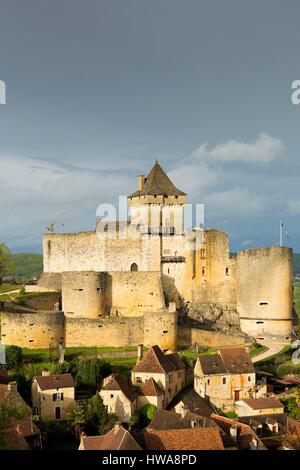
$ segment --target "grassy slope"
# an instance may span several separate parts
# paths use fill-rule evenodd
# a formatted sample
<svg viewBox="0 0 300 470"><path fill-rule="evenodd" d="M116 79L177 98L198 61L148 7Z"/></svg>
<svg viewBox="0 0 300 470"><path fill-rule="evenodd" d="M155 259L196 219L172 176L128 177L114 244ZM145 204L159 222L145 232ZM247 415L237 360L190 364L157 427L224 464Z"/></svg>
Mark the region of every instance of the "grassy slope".
<svg viewBox="0 0 300 470"><path fill-rule="evenodd" d="M43 256L40 254L12 254L12 261L14 268L6 276L11 277L18 279L29 279L33 277L38 277L42 274L43 268Z"/></svg>

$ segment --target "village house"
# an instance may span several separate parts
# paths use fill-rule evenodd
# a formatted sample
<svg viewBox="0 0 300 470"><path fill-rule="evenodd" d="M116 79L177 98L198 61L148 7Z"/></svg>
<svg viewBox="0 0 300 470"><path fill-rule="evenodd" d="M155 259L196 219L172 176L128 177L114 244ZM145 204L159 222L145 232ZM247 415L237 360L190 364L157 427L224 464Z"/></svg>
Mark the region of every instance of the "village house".
<svg viewBox="0 0 300 470"><path fill-rule="evenodd" d="M220 408L233 409L235 402L240 400L254 397L256 382L255 370L252 363L250 355L246 352L245 348L229 348L227 349L222 349L216 354L200 356L196 362L194 370L194 389L202 398L209 398L212 404Z"/></svg>
<svg viewBox="0 0 300 470"><path fill-rule="evenodd" d="M241 423L245 423L250 426L260 439L267 449L274 450L281 449L287 433L288 433L288 424L290 420L287 415L283 413L279 414L247 416L238 418Z"/></svg>
<svg viewBox="0 0 300 470"><path fill-rule="evenodd" d="M67 414L75 405L75 385L74 380L71 374L49 375L49 371L43 371L41 376L36 376L33 380L31 390L31 394L33 410L33 413L39 415L44 420L63 420L67 418Z"/></svg>
<svg viewBox="0 0 300 470"><path fill-rule="evenodd" d="M181 415L184 416L188 413L192 413L202 417L206 417L208 418L216 411L208 399L202 397L191 388L189 390L187 389L178 394L172 403L172 410Z"/></svg>
<svg viewBox="0 0 300 470"><path fill-rule="evenodd" d="M133 436L142 448L149 451L160 450L224 450L224 446L222 440L221 433L218 427L211 427L209 428L192 428L188 429L184 428L180 429L164 430L136 432L133 432Z"/></svg>
<svg viewBox="0 0 300 470"><path fill-rule="evenodd" d="M222 438L224 446L226 450L266 450L265 446L261 439L251 427L251 426L246 423L239 422L235 420L216 414L212 414L211 419L217 424L219 428L222 432Z"/></svg>
<svg viewBox="0 0 300 470"><path fill-rule="evenodd" d="M17 420L14 419L9 422L9 426L5 431L3 436L5 445L6 448L10 450L40 450L42 447L41 432L33 421L32 416L26 416L21 419Z"/></svg>
<svg viewBox="0 0 300 470"><path fill-rule="evenodd" d="M26 415L31 415L31 409L24 400L19 393L17 386L17 382L13 381L10 381L7 371L6 367L2 364L0 367L0 404L3 404L8 407L19 408L24 411Z"/></svg>
<svg viewBox="0 0 300 470"><path fill-rule="evenodd" d="M235 411L238 416L250 416L261 415L284 414L284 406L277 398L273 397L264 397L266 398L246 399L240 400L235 403Z"/></svg>
<svg viewBox="0 0 300 470"><path fill-rule="evenodd" d="M105 379L102 389L99 393L108 412L111 413L116 414L122 422L128 422L135 411L148 404L152 404L158 408L162 408L164 397L164 390L151 378L144 383L134 386L128 383L124 378L117 374Z"/></svg>
<svg viewBox="0 0 300 470"><path fill-rule="evenodd" d="M104 381L104 384L99 393L103 401L103 403L106 408L108 413L112 413L117 415L119 419L123 422L129 422L131 417L133 413L137 408L137 402L138 390L126 381L124 378L117 374L118 375L110 376Z"/></svg>
<svg viewBox="0 0 300 470"><path fill-rule="evenodd" d="M179 357L177 353L165 353L156 345L151 347L132 370L131 377L132 383L141 386L151 379L164 391L164 396L163 407L166 407L171 400L186 386L186 367Z"/></svg>
<svg viewBox="0 0 300 470"><path fill-rule="evenodd" d="M96 436L87 436L84 434L81 435L80 445L78 450L122 450L127 451L131 450L134 451L138 450L142 450L139 445L130 433L130 432L123 428L122 426L117 425L110 431L106 435Z"/></svg>
<svg viewBox="0 0 300 470"><path fill-rule="evenodd" d="M218 427L213 420L188 411L183 415L170 411L160 409L156 411L156 412L151 422L147 427L147 431L155 431L176 429L189 428L200 428Z"/></svg>

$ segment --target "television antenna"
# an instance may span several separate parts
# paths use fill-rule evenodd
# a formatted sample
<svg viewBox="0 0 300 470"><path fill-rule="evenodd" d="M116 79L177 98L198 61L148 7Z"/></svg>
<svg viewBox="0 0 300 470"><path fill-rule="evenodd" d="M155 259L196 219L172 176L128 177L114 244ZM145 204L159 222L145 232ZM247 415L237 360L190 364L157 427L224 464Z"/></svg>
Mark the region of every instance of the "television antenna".
<svg viewBox="0 0 300 470"><path fill-rule="evenodd" d="M59 220L63 217L66 212L64 211L63 210L49 226L47 226L47 230L52 233L55 233L55 226L58 221ZM64 226L64 223L62 223L62 226Z"/></svg>

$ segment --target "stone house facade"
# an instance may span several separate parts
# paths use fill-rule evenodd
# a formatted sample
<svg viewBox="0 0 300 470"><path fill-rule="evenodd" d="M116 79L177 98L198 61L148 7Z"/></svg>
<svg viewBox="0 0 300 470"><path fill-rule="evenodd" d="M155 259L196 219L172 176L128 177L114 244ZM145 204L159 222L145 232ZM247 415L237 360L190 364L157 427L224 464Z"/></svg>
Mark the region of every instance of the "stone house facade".
<svg viewBox="0 0 300 470"><path fill-rule="evenodd" d="M44 420L63 420L67 418L67 414L75 405L75 385L74 380L71 374L50 375L45 370L42 376L36 376L33 380L31 388L31 396L33 409L33 413L39 415Z"/></svg>

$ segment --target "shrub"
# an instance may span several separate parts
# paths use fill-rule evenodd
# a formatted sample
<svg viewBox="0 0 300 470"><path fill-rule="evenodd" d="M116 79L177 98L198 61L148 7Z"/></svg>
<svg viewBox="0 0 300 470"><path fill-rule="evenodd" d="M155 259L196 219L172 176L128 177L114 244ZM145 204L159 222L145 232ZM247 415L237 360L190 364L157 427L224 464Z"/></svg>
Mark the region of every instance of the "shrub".
<svg viewBox="0 0 300 470"><path fill-rule="evenodd" d="M111 366L108 362L98 359L89 359L77 362L77 373L76 378L78 385L91 389L95 392L98 388L101 383L103 377L108 376L111 372Z"/></svg>
<svg viewBox="0 0 300 470"><path fill-rule="evenodd" d="M142 407L140 411L140 415L139 426L143 428L148 426L157 410L157 408L155 405L151 404L147 404Z"/></svg>
<svg viewBox="0 0 300 470"><path fill-rule="evenodd" d="M22 350L23 349L18 346L13 345L9 346L6 346L6 364L8 369L16 368L20 367L23 363L23 359Z"/></svg>

